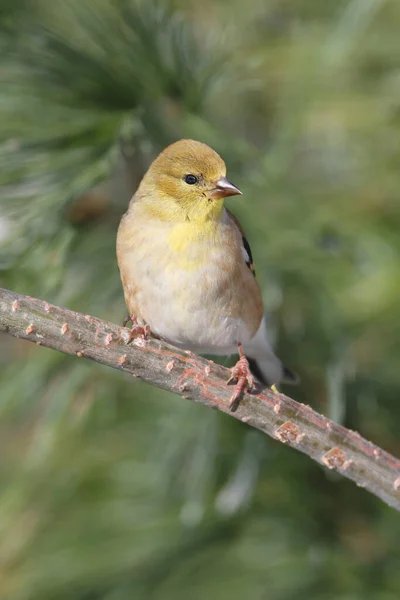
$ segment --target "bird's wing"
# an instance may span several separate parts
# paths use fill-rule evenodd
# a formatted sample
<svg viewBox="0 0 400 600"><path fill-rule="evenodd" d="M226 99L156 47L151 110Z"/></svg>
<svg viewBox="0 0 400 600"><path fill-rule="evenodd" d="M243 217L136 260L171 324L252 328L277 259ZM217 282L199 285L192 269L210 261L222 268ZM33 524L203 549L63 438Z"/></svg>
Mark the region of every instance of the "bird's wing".
<svg viewBox="0 0 400 600"><path fill-rule="evenodd" d="M228 215L238 230L241 235L242 239L242 253L246 264L255 277L255 271L251 249L245 233L243 230L239 221L228 209L227 211Z"/></svg>

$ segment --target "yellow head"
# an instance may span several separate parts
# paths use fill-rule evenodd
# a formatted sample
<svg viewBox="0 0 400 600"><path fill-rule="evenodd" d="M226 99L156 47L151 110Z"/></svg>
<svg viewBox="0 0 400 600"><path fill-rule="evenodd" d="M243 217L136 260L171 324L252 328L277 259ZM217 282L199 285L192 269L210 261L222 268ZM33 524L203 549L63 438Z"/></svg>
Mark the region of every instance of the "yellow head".
<svg viewBox="0 0 400 600"><path fill-rule="evenodd" d="M184 221L201 221L213 219L217 219L223 209L223 198L242 193L226 179L226 166L221 157L207 145L197 141L187 139L183 139L169 146L161 152L151 165L140 184L135 200L144 204L147 210L154 216L163 220Z"/></svg>

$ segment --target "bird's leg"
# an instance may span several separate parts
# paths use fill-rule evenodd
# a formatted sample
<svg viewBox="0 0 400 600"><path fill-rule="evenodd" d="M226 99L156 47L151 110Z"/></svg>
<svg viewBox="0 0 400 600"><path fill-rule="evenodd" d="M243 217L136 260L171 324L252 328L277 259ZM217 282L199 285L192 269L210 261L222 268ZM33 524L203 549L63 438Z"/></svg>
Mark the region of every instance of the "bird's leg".
<svg viewBox="0 0 400 600"><path fill-rule="evenodd" d="M142 335L144 339L148 338L151 332L150 330L150 326L146 324L146 325L142 326L138 324L138 318L134 315L128 315L123 322L123 327L126 327L127 323L130 321L132 325L130 329L129 337L126 343L130 343L133 339L141 335Z"/></svg>
<svg viewBox="0 0 400 600"><path fill-rule="evenodd" d="M126 327L127 323L131 321L132 317L129 313L124 319L122 325L122 327Z"/></svg>
<svg viewBox="0 0 400 600"><path fill-rule="evenodd" d="M236 380L236 384L234 392L230 400L229 406L232 408L246 389L251 390L254 385L254 378L250 370L249 363L244 353L242 345L238 344L239 359L235 366L231 370L231 375L227 383L228 384Z"/></svg>

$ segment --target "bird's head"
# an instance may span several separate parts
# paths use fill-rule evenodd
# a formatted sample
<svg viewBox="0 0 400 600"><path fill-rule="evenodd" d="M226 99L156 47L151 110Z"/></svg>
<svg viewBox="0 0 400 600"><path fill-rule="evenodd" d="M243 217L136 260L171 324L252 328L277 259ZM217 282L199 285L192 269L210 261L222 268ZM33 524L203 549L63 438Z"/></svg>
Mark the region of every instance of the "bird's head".
<svg viewBox="0 0 400 600"><path fill-rule="evenodd" d="M222 210L224 197L241 194L241 191L226 178L226 166L221 157L207 145L197 141L187 139L183 139L169 146L161 152L151 165L141 182L138 195L140 200L145 202L153 214L164 220L196 220L217 219Z"/></svg>

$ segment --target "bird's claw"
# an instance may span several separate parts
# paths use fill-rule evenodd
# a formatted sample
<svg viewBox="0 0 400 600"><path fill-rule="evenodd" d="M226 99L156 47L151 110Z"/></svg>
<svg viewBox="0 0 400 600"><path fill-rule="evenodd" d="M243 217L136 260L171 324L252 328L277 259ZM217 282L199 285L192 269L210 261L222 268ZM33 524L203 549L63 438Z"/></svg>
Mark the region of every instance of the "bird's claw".
<svg viewBox="0 0 400 600"><path fill-rule="evenodd" d="M128 314L124 319L122 325L122 327L126 327L127 324L132 320L132 316Z"/></svg>
<svg viewBox="0 0 400 600"><path fill-rule="evenodd" d="M231 375L226 384L236 381L236 384L234 392L230 399L229 404L230 409L232 409L241 396L246 390L251 391L254 386L254 378L250 370L250 367L247 359L243 354L239 360L233 368L231 368Z"/></svg>
<svg viewBox="0 0 400 600"><path fill-rule="evenodd" d="M132 315L128 315L123 322L123 327L125 327L130 320L132 325L131 327L128 336L126 340L126 344L128 344L134 339L140 336L142 336L144 340L147 340L151 333L150 326L146 324L142 326L138 324L137 316Z"/></svg>

